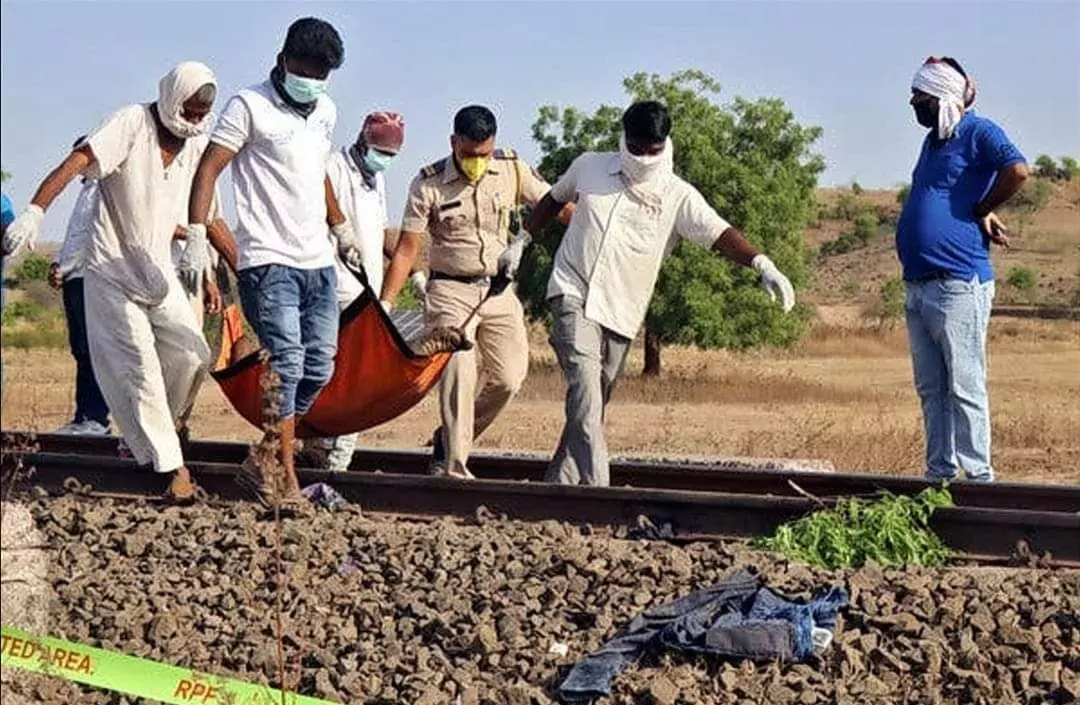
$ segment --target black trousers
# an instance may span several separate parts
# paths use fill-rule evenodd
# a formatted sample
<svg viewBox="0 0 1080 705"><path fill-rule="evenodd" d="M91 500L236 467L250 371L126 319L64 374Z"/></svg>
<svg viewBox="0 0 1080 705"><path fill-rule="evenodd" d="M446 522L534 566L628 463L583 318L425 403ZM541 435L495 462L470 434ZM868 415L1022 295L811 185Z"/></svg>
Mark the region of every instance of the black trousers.
<svg viewBox="0 0 1080 705"><path fill-rule="evenodd" d="M67 279L63 285L63 301L69 336L69 345L77 366L76 385L76 407L73 422L80 423L90 420L109 427L109 410L94 375L88 346L84 297L83 278Z"/></svg>

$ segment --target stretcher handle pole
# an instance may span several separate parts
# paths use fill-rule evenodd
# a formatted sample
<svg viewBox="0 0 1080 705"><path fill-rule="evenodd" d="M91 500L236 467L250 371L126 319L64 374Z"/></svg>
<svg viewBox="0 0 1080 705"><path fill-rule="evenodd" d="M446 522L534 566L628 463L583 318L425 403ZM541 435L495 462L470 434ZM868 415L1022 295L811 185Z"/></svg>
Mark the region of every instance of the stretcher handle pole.
<svg viewBox="0 0 1080 705"><path fill-rule="evenodd" d="M496 275L492 280L487 291L481 300L471 311L459 328L463 334L482 306L492 297L500 294L507 289L512 280L504 275Z"/></svg>

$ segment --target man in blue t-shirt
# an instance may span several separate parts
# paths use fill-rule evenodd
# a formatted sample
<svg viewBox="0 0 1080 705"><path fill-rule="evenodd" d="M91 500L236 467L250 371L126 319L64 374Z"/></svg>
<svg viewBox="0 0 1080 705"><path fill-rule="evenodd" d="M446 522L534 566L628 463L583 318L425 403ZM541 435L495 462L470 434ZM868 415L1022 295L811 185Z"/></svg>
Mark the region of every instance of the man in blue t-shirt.
<svg viewBox="0 0 1080 705"><path fill-rule="evenodd" d="M0 194L0 238L4 235L8 227L16 218L12 202L6 194ZM0 252L0 309L2 309L5 302L4 271L4 257L9 253L5 252ZM0 389L2 389L2 362L0 362Z"/></svg>
<svg viewBox="0 0 1080 705"><path fill-rule="evenodd" d="M920 125L929 129L912 176L912 186L897 226L897 249L906 285L906 314L916 390L921 400L926 437L926 477L935 480L953 480L961 470L969 480L993 481L990 453L990 421L986 379L986 338L995 285L989 254L990 242L1008 247L1006 228L993 212L1015 194L1029 174L1025 158L997 124L971 111L975 98L974 85L955 58L929 58L914 76L910 103Z"/></svg>

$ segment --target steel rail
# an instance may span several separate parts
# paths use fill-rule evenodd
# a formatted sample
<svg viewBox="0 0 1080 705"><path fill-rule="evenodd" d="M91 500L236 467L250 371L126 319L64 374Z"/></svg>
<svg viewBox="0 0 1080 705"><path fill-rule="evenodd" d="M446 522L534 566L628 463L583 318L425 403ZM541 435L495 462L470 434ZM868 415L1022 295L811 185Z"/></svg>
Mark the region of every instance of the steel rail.
<svg viewBox="0 0 1080 705"><path fill-rule="evenodd" d="M644 516L656 527L670 527L670 537L685 540L752 537L770 534L779 524L807 513L819 505L811 499L662 489L601 488L499 480L462 481L450 478L386 473L333 473L302 468L298 472L302 484L325 482L366 511L394 514L472 516L482 507L495 514L522 520L556 520L580 524L613 525L634 524ZM1080 514L1027 510L956 507L936 510L931 526L950 548L966 556L1005 560L1019 552L1048 557L1058 565L1080 565ZM101 456L45 453L21 455L24 467L33 469L24 480L12 471L4 474L4 497L14 489L36 486L49 490L72 489L71 480L97 494L131 497L161 497L167 481L163 476L139 469L133 461ZM236 482L237 464L193 462L190 466L195 479L210 495L227 501L245 498ZM9 454L3 461L10 467L20 456Z"/></svg>
<svg viewBox="0 0 1080 705"><path fill-rule="evenodd" d="M900 495L912 495L932 485L923 478L866 473L842 473L784 470L741 462L680 462L649 460L613 460L611 468L612 486L793 497L803 497L799 490L823 499L845 496L866 496L885 491ZM949 486L956 506L1080 513L1080 486L1021 483L998 483L986 484L959 482ZM470 469L480 479L543 482L548 460L540 457L514 454L474 453L470 458ZM379 449L362 449L355 452L350 470L357 472L381 472L415 475L426 473L431 453L422 451ZM34 438L39 451L52 453L91 454L115 457L118 442L114 438L40 434ZM194 441L187 445L186 456L191 462L241 463L246 456L249 446L239 443L215 441ZM10 432L3 435L4 448L16 446L20 434Z"/></svg>

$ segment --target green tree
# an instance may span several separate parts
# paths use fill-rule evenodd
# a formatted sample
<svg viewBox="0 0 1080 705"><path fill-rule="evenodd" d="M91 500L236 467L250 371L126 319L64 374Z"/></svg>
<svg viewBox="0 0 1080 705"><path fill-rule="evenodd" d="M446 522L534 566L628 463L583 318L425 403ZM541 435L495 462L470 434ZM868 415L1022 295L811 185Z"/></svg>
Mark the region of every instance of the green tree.
<svg viewBox="0 0 1080 705"><path fill-rule="evenodd" d="M1006 208L1017 216L1019 224L1017 231L1022 236L1028 224L1034 219L1035 214L1047 206L1054 192L1054 186L1047 180L1040 178L1027 180L1016 195L1006 204Z"/></svg>
<svg viewBox="0 0 1080 705"><path fill-rule="evenodd" d="M1007 282L1013 287L1022 291L1030 291L1036 287L1039 277L1038 272L1032 268L1024 267L1012 267L1007 274Z"/></svg>
<svg viewBox="0 0 1080 705"><path fill-rule="evenodd" d="M8 180L12 177L11 173L3 169L0 169L0 183L4 182Z"/></svg>
<svg viewBox="0 0 1080 705"><path fill-rule="evenodd" d="M1062 156L1060 159L1061 168L1059 170L1061 178L1068 181L1080 177L1080 165L1075 158L1068 156Z"/></svg>
<svg viewBox="0 0 1080 705"><path fill-rule="evenodd" d="M854 237L865 247L877 232L878 218L875 214L865 213L856 218L852 232Z"/></svg>
<svg viewBox="0 0 1080 705"><path fill-rule="evenodd" d="M896 198L897 204L903 207L906 203L911 191L911 187L910 183L906 183L901 186L897 192Z"/></svg>
<svg viewBox="0 0 1080 705"><path fill-rule="evenodd" d="M896 276L885 281L879 288L879 296L872 313L878 318L878 328L891 328L903 317L905 310L905 301L906 289L903 281Z"/></svg>
<svg viewBox="0 0 1080 705"><path fill-rule="evenodd" d="M666 78L640 72L623 81L631 100L660 100L672 114L676 172L696 187L714 208L772 258L798 287L806 278L806 252L800 236L813 208L817 179L824 168L824 159L810 151L822 129L800 125L781 99L735 100L724 108L714 101L721 88L713 78L699 70L686 70ZM702 248L680 243L662 267L646 321L646 373L659 373L661 345L670 343L708 347L745 348L768 344L791 344L805 331L806 315L785 315L761 290L756 273L723 260ZM573 107L541 106L532 133L541 150L540 172L553 183L584 150L617 150L622 108L604 105L589 115ZM537 246L530 248L521 269L519 288L531 317L546 318L545 290L553 255L563 228L556 224L538 236Z"/></svg>
<svg viewBox="0 0 1080 705"><path fill-rule="evenodd" d="M1057 177L1057 166L1053 158L1045 154L1040 154L1035 161L1035 177L1053 179Z"/></svg>
<svg viewBox="0 0 1080 705"><path fill-rule="evenodd" d="M45 281L48 277L48 273L51 263L49 258L39 254L30 253L20 263L14 272L15 278L21 282L19 283L33 281Z"/></svg>

